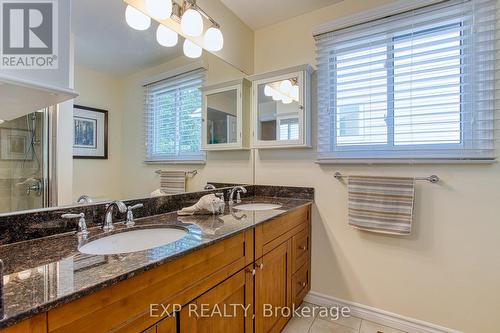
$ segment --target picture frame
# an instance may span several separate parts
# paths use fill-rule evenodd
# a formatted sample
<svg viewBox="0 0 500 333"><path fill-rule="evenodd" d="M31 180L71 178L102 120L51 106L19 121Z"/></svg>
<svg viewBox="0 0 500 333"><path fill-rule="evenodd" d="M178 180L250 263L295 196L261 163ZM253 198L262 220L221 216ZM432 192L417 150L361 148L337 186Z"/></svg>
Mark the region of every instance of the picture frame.
<svg viewBox="0 0 500 333"><path fill-rule="evenodd" d="M73 159L108 159L108 111L91 107L78 105L74 105L73 114L73 126L74 130L73 147Z"/></svg>
<svg viewBox="0 0 500 333"><path fill-rule="evenodd" d="M31 147L31 139L32 132L28 130L21 129L7 128L0 128L0 160L10 160L14 161L25 160L33 160L33 150Z"/></svg>

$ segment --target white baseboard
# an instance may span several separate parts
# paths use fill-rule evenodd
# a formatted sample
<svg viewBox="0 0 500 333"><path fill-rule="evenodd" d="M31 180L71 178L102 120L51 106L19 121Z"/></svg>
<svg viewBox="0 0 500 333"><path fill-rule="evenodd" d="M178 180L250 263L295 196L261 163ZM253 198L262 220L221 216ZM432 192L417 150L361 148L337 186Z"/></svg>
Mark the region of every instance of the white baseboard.
<svg viewBox="0 0 500 333"><path fill-rule="evenodd" d="M419 320L407 317L361 304L340 299L315 292L311 292L305 297L305 301L316 305L329 307L336 306L342 306L349 307L351 315L363 319L410 333L462 333L462 332Z"/></svg>

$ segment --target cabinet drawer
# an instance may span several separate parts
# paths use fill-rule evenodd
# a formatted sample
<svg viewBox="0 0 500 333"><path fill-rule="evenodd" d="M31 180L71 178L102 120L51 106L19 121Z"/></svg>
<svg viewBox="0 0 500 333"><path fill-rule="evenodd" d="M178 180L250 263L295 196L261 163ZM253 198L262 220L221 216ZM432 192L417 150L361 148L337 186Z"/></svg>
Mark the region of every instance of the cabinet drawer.
<svg viewBox="0 0 500 333"><path fill-rule="evenodd" d="M294 273L309 260L310 256L310 232L308 227L292 237L292 273Z"/></svg>
<svg viewBox="0 0 500 333"><path fill-rule="evenodd" d="M310 205L307 205L270 221L257 226L255 229L255 257L256 259L261 257L292 237L299 232L305 229L310 229Z"/></svg>
<svg viewBox="0 0 500 333"><path fill-rule="evenodd" d="M301 304L305 296L310 290L310 262L308 261L301 267L299 269L292 277L292 293L293 303L297 306Z"/></svg>
<svg viewBox="0 0 500 333"><path fill-rule="evenodd" d="M283 216L277 218L267 223L263 224L263 245L271 241L295 227L308 222L309 207L303 207L289 213Z"/></svg>

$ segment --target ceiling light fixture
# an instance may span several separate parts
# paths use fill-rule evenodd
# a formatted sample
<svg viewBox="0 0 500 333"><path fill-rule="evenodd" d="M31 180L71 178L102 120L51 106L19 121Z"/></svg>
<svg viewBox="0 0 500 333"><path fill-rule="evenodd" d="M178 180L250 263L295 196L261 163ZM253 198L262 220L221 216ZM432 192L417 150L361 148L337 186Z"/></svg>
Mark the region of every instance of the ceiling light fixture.
<svg viewBox="0 0 500 333"><path fill-rule="evenodd" d="M146 30L151 26L151 17L160 23L156 31L156 37L159 44L166 47L171 47L176 45L178 41L178 33L187 39L189 42L185 41L183 47L185 55L191 58L196 58L201 56L203 47L209 51L214 52L222 50L224 43L224 38L219 24L202 9L197 5L196 0L183 0L182 4L178 3L174 0L145 0L145 10L143 7L139 10L129 5L126 10L126 20L129 26L137 30ZM208 28L205 32L205 21L208 21Z"/></svg>
<svg viewBox="0 0 500 333"><path fill-rule="evenodd" d="M202 48L194 43L187 39L184 42L183 47L184 55L190 58L199 58L202 54Z"/></svg>
<svg viewBox="0 0 500 333"><path fill-rule="evenodd" d="M216 51L220 51L223 47L224 40L223 37L222 33L219 28L211 27L205 32L204 39L204 44L207 50L215 52Z"/></svg>
<svg viewBox="0 0 500 333"><path fill-rule="evenodd" d="M128 5L126 9L125 15L127 24L132 28L136 30L140 30L141 31L146 30L150 27L151 23L151 18L144 14L140 11L133 7L129 5Z"/></svg>
<svg viewBox="0 0 500 333"><path fill-rule="evenodd" d="M169 28L161 24L160 24L157 29L156 37L159 44L165 47L171 47L175 46L178 42L178 34Z"/></svg>
<svg viewBox="0 0 500 333"><path fill-rule="evenodd" d="M284 104L290 104L295 101L298 102L299 100L299 88L298 83L296 79L291 79L289 80L285 80L272 83L266 84L264 88L264 92L265 96L271 97L273 101L280 101Z"/></svg>
<svg viewBox="0 0 500 333"><path fill-rule="evenodd" d="M146 7L150 15L159 19L166 19L170 17L172 13L172 0L145 0Z"/></svg>
<svg viewBox="0 0 500 333"><path fill-rule="evenodd" d="M181 22L181 26L182 32L188 36L195 37L200 36L203 32L203 19L200 13L194 9L190 8L182 15Z"/></svg>

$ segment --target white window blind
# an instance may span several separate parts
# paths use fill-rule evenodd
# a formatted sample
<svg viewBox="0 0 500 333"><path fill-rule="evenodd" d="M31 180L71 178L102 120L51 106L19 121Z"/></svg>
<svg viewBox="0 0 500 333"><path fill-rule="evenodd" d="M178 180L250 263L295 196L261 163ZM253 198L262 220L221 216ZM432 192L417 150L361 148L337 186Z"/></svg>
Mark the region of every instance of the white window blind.
<svg viewBox="0 0 500 333"><path fill-rule="evenodd" d="M202 98L201 90L204 80L204 69L198 69L154 83L145 86L146 135L146 162L199 162L205 160L205 154L201 149L201 130L202 122L201 118Z"/></svg>
<svg viewBox="0 0 500 333"><path fill-rule="evenodd" d="M497 68L496 11L495 0L471 0L467 1L448 1L316 36L318 71L318 160L359 159L494 159L494 152L496 110L498 102L495 95L495 76Z"/></svg>
<svg viewBox="0 0 500 333"><path fill-rule="evenodd" d="M279 135L279 139L282 140L298 140L299 138L299 119L297 118L286 118L282 119L278 118L279 124L279 129L278 127Z"/></svg>

